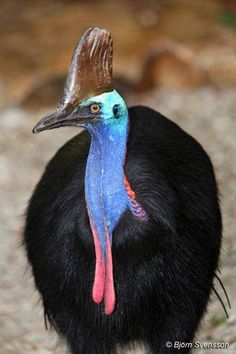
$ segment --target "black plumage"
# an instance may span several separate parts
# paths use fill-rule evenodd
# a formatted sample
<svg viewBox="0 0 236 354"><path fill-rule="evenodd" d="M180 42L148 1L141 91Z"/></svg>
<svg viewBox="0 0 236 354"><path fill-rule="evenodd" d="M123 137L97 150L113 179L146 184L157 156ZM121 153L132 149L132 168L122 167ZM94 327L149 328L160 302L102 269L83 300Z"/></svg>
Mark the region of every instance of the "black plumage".
<svg viewBox="0 0 236 354"><path fill-rule="evenodd" d="M222 226L217 194L217 188L212 165L207 155L199 143L174 123L152 109L140 106L129 108L130 125L125 166L125 173L140 203L149 214L149 220L146 224L138 220L127 210L120 220L114 232L112 249L116 297L117 301L114 313L108 316L104 312L103 305L94 303L91 298L91 290L93 285L95 262L94 245L85 203L84 180L86 163L90 142L89 134L84 132L74 137L59 150L49 163L33 194L28 207L25 231L25 245L37 288L41 294L46 315L59 334L65 338L73 354L106 354L114 353L117 347L136 341L145 343L150 353L188 353L189 349L176 350L165 346L166 341L191 342L207 305L220 252Z"/></svg>

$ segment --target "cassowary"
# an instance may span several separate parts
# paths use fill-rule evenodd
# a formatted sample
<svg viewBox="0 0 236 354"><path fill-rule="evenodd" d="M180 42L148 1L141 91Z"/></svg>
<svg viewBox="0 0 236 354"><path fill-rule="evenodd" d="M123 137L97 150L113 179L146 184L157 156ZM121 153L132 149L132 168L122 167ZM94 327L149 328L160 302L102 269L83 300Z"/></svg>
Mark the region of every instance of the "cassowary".
<svg viewBox="0 0 236 354"><path fill-rule="evenodd" d="M49 163L30 200L27 212L24 241L29 261L32 266L36 287L41 295L46 316L61 337L65 337L72 354L112 354L134 342L143 344L149 353L187 353L190 349L174 349L174 342L191 342L206 308L212 286L220 251L222 229L215 177L210 159L198 142L174 123L152 109L140 106L128 108L120 95L113 89L112 70L112 39L109 31L95 28L85 33L74 52L60 104L56 112L46 116L34 127L34 133L63 126L76 126L85 128L84 132L74 137L59 150Z"/></svg>

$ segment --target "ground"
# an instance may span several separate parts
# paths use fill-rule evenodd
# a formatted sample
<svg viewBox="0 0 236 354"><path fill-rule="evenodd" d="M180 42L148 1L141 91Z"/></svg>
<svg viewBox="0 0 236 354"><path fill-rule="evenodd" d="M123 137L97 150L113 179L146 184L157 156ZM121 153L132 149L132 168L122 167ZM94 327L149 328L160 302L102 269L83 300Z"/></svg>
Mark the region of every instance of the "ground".
<svg viewBox="0 0 236 354"><path fill-rule="evenodd" d="M56 335L45 331L42 310L38 295L34 288L33 280L26 262L24 251L21 245L24 220L24 211L31 193L43 170L46 163L63 143L79 131L73 128L60 129L36 135L31 134L32 127L45 112L39 112L35 115L26 112L19 108L10 108L1 112L0 127L1 131L0 140L0 220L1 224L0 235L0 253L0 354L57 354L65 353L66 349L58 341ZM216 90L208 88L203 88L194 92L154 91L147 95L130 98L130 102L135 103L140 102L156 109L166 115L199 140L211 157L214 165L221 194L221 202L224 224L224 238L221 257L221 277L231 299L232 309L229 313L230 319L226 319L224 312L216 296L212 295L207 314L204 319L196 339L205 342L226 342L231 343L228 350L217 349L218 354L223 353L232 354L236 352L236 283L234 279L236 268L236 244L235 231L236 227L235 212L236 205L235 201L236 147L235 141L236 123L235 117L236 107L236 90ZM215 349L196 350L196 353L213 354ZM216 280L216 287L226 303L222 290Z"/></svg>

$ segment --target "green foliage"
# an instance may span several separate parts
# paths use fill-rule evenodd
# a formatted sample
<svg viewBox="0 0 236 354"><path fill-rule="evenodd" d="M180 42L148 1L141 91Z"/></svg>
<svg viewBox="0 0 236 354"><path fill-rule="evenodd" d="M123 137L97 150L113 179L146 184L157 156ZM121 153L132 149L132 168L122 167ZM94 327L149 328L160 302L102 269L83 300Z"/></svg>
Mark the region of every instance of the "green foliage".
<svg viewBox="0 0 236 354"><path fill-rule="evenodd" d="M236 12L231 11L227 10L221 13L219 17L219 21L221 25L229 28L233 28L236 27Z"/></svg>

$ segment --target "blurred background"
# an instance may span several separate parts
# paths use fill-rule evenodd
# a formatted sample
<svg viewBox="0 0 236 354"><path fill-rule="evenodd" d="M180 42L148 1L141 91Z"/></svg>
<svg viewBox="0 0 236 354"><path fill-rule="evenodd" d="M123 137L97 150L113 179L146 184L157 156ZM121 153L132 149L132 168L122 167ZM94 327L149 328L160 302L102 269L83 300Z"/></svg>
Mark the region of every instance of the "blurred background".
<svg viewBox="0 0 236 354"><path fill-rule="evenodd" d="M229 350L217 350L217 353L236 353L236 234L235 202L236 146L236 0L116 0L112 1L44 0L2 0L0 10L0 219L0 354L44 354L65 353L65 348L58 343L55 335L44 330L43 315L38 296L34 289L32 280L21 245L25 209L31 193L47 162L59 147L79 131L73 128L61 129L33 136L31 131L36 122L47 112L54 109L59 100L73 49L86 28L98 26L111 29L114 39L114 71L117 89L123 94L129 104L145 104L166 115L199 140L212 158L221 194L221 202L224 224L224 238L221 257L221 276L232 303L232 309L227 320L218 298L213 294L206 315L198 332L197 341L230 342ZM216 350L196 350L196 353L214 354ZM216 280L216 287L225 302L224 294Z"/></svg>

